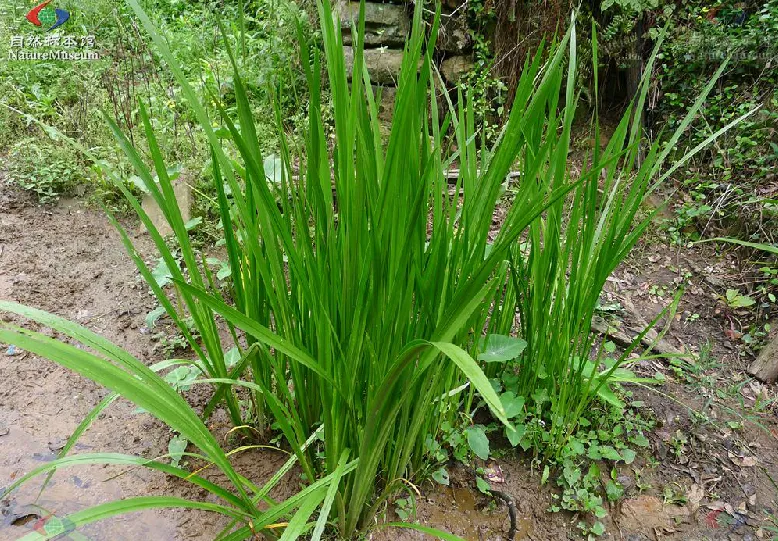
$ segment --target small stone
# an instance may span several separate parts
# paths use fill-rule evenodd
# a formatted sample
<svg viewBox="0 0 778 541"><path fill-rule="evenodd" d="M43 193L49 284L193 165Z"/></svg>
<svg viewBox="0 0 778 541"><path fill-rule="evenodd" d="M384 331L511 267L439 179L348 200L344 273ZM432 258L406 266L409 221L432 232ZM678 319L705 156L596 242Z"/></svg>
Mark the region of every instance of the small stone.
<svg viewBox="0 0 778 541"><path fill-rule="evenodd" d="M402 5L367 2L365 6L365 28L364 43L368 46L378 46L403 47L411 27L407 6ZM338 14L343 32L344 45L352 45L352 39L351 32L352 24L357 25L359 20L360 2L350 2L338 7Z"/></svg>
<svg viewBox="0 0 778 541"><path fill-rule="evenodd" d="M63 449L67 442L63 439L61 439L53 442L49 442L48 447L52 452L61 451L59 450Z"/></svg>
<svg viewBox="0 0 778 541"><path fill-rule="evenodd" d="M466 17L448 14L444 14L442 18L439 32L436 43L436 50L453 54L461 54L471 49L472 43L471 37L467 25L467 21Z"/></svg>
<svg viewBox="0 0 778 541"><path fill-rule="evenodd" d="M473 63L471 58L467 56L456 56L445 59L441 64L440 71L446 81L455 85L463 75L471 70L473 66Z"/></svg>
<svg viewBox="0 0 778 541"><path fill-rule="evenodd" d="M403 56L403 51L381 48L377 49L368 49L364 51L364 61L370 75L371 82L377 84L394 86L395 85L401 69ZM354 60L354 52L352 47L344 47L346 67L349 73L353 70Z"/></svg>

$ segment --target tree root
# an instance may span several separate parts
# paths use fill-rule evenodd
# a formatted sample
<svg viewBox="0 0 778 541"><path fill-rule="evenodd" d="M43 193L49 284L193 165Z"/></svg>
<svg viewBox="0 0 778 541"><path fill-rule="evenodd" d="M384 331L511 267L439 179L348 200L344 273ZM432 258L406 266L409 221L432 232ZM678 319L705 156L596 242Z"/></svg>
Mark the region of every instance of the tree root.
<svg viewBox="0 0 778 541"><path fill-rule="evenodd" d="M508 512L510 520L510 529L507 537L508 541L513 541L517 530L516 508L514 500L511 496L496 490L490 490L490 492L494 497L503 501L508 508Z"/></svg>

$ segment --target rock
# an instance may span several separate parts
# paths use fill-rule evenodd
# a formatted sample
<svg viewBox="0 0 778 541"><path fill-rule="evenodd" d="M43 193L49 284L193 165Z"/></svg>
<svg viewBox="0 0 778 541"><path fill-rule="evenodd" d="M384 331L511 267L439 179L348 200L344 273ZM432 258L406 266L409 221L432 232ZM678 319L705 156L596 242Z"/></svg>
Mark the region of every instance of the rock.
<svg viewBox="0 0 778 541"><path fill-rule="evenodd" d="M63 439L59 439L53 442L49 442L48 447L52 452L56 452L61 450L65 447L67 440Z"/></svg>
<svg viewBox="0 0 778 541"><path fill-rule="evenodd" d="M173 234L172 229L165 218L164 214L153 199L150 194L144 194L142 201L142 207L151 220L154 226L163 237ZM190 212L192 201L191 190L182 173L178 178L172 181L174 195L179 207L184 224L190 220Z"/></svg>
<svg viewBox="0 0 778 541"><path fill-rule="evenodd" d="M378 49L368 49L364 51L364 60L371 78L371 82L378 84L395 86L402 65L403 51L380 48ZM354 61L353 47L344 47L346 65L347 71L352 72Z"/></svg>
<svg viewBox="0 0 778 541"><path fill-rule="evenodd" d="M410 30L410 19L406 5L375 3L365 3L365 46L391 46L403 47ZM338 14L343 32L344 44L352 45L351 25L358 25L360 2L349 2L337 6Z"/></svg>
<svg viewBox="0 0 778 541"><path fill-rule="evenodd" d="M464 10L459 12L450 14L443 13L441 17L440 29L438 35L436 43L436 50L452 54L461 54L470 50L472 45L471 37L467 27L467 22L464 16Z"/></svg>
<svg viewBox="0 0 778 541"><path fill-rule="evenodd" d="M653 496L642 495L624 502L621 507L621 517L619 520L619 525L622 530L630 533L635 532L646 531L650 532L656 529L668 528L672 527L675 522L672 515L668 513L660 499Z"/></svg>
<svg viewBox="0 0 778 541"><path fill-rule="evenodd" d="M755 361L748 368L748 373L763 382L768 383L772 383L778 380L778 334L776 334L760 352ZM775 329L778 325L773 325Z"/></svg>
<svg viewBox="0 0 778 541"><path fill-rule="evenodd" d="M473 63L469 56L455 56L445 59L440 66L440 72L445 80L450 83L455 84L458 82L462 75L468 72L472 69Z"/></svg>

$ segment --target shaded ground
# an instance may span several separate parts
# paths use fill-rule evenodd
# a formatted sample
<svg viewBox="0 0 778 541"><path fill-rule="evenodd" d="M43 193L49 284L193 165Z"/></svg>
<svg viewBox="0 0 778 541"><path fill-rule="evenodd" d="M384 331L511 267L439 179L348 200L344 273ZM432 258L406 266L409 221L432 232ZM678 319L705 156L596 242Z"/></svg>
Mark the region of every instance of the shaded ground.
<svg viewBox="0 0 778 541"><path fill-rule="evenodd" d="M618 472L626 490L625 500L610 509L605 539L770 539L769 518L776 508L778 468L774 398L777 390L748 380L743 370L749 359L742 355L734 323L745 317L723 307L719 299L729 275L738 272L730 260L716 260L709 249L671 249L650 240L641 244L630 263L619 269L609 284L609 300L626 309L608 312L612 325L640 328L634 316L650 321L670 299L677 283L685 283L688 289L667 339L676 347L704 353L694 367L674 370L663 360L643 361L637 369L644 374L665 373L669 382L657 392L634 388L634 399L642 400L657 421L649 453ZM112 340L146 362L159 361L162 355L144 325L144 317L155 306L116 234L101 212L69 200L42 208L0 181L0 297L42 308L74 320ZM39 464L52 459L86 413L106 394L104 390L50 362L21 351L10 355L0 350L0 488ZM92 504L133 495L172 494L197 499L204 495L148 471L93 467L59 472L33 508L40 484L32 483L0 505L0 539L16 539L53 514L62 515ZM507 510L474 490L474 476L461 468L453 468L451 488L423 484L416 514L421 523L439 527L473 541L504 539L508 528ZM580 519L572 514L550 514L552 488L540 486L540 476L523 459L508 452L495 461L501 467L505 482L494 487L516 500L519 539L548 540L580 538L576 526ZM134 413L129 403L116 403L90 428L76 451L118 451L152 458L165 454L171 433L148 415ZM98 524L82 531L90 540L123 540L212 539L221 519L194 511L146 512ZM235 457L240 472L255 481L266 479L286 459L282 453L250 451ZM423 533L381 529L368 537L375 540L423 539ZM284 498L296 489L297 476L294 471L274 495ZM126 224L144 252L150 248L136 224ZM227 426L216 417L211 428L222 434ZM397 520L390 505L385 519ZM205 398L196 394L191 397L196 405Z"/></svg>

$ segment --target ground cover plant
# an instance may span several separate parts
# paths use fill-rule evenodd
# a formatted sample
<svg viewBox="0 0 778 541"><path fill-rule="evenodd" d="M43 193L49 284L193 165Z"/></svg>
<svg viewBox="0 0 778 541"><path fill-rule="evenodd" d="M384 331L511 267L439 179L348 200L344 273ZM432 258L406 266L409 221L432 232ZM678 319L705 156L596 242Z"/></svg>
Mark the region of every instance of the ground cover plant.
<svg viewBox="0 0 778 541"><path fill-rule="evenodd" d="M102 121L101 111L108 111L132 141L143 136L143 127L137 112L136 100L142 99L150 112L165 160L186 171L187 180L194 188L195 214L208 216L215 193L209 189L209 169L202 166L209 158L208 145L189 112L170 73L161 68L159 59L125 4L104 1L86 2L81 0L69 2L70 20L53 34L76 37L76 51L93 51L100 59L79 61L56 60L41 62L7 60L0 65L0 156L10 181L34 193L42 203L52 202L61 196L86 195L117 210L129 210L118 190L92 167L94 162L63 147L32 119L40 120L90 149L94 156L122 172L125 183L134 188L130 165L116 146L108 125ZM298 54L294 43L299 23L309 35L312 31L305 5L283 0L208 2L157 2L149 0L142 3L152 19L169 37L172 50L208 111L215 111L211 95L228 104L231 99L230 65L215 21L217 13L236 22L229 29L240 42L246 78L250 81L252 109L266 150L277 146L271 96L280 87L284 88L285 127L292 133L304 94L304 75L296 61ZM29 33L32 26L25 17L29 4L5 2L0 28L6 36L42 37ZM9 59L9 38L0 43L2 58ZM91 45L81 47L81 38L92 37ZM41 52L55 51L56 47L40 46Z"/></svg>
<svg viewBox="0 0 778 541"><path fill-rule="evenodd" d="M171 276L173 292L162 288L117 222L129 252L161 304L198 357L192 364L203 374L197 383L213 385L214 395L202 417L224 404L235 427L252 426L263 438L274 428L281 432L310 484L297 496L261 512L256 503L268 493L233 472L225 454L187 403L161 378L121 350L81 328L45 314L5 302L0 307L56 329L95 351L97 356L33 332L3 325L0 338L71 368L141 406L180 433L228 477L235 492L210 485L204 487L231 505L208 508L240 523L225 539L247 539L259 531L273 537L272 522L297 510L280 536L290 540L308 531L317 540L327 527L346 540L366 531L387 499L427 465L428 436L437 437L444 421L455 422L458 411L483 402L515 445L525 439L527 412L549 422L533 445L550 459L559 456L592 399L621 406L610 385L636 379L621 366L627 354L600 366L601 357L589 360L591 318L605 279L635 243L651 218L636 222L634 215L653 186L681 166L688 156L663 173L663 161L706 97L702 94L668 145L653 144L637 166L641 140L640 119L649 79L604 149L597 142L587 168L573 179L567 161L576 106L576 33L573 25L561 39L527 59L508 121L493 148L476 148L478 129L467 94L450 112L440 111L434 97L438 86L432 57L436 28L426 37L419 3L399 79L395 113L387 141L382 140L377 109L358 37L350 85L340 36L327 1L318 5L334 121L334 144L326 138L321 100L321 65L318 51L299 35L310 98L302 149L286 139L280 109L275 110L280 154L269 162L264 155L240 67L225 32L225 44L233 64L234 111L215 100L218 118L210 117L163 37L137 2L127 0L176 79L210 148L212 175L229 263L230 283L226 290L217 286L206 262L196 256L173 192L169 170L146 108L138 106L146 141L134 144L112 119L108 124L141 182L160 207L175 234L169 242L161 236L119 175L103 164L146 226ZM163 498L98 508L69 519L73 524L143 507L201 505ZM493 215L514 166L522 172L500 230L493 232ZM445 174L455 163L460 173L452 187ZM486 374L500 378L502 389L495 391ZM363 21L353 35L364 35ZM233 340L222 339L224 326Z"/></svg>

